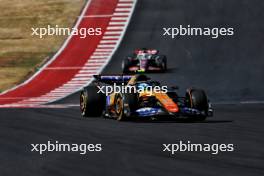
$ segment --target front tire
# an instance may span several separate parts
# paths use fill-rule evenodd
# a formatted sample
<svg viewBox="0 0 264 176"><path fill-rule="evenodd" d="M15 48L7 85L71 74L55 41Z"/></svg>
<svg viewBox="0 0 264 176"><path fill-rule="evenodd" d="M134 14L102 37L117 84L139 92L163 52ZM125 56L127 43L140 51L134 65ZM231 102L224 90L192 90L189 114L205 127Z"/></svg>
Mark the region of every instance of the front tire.
<svg viewBox="0 0 264 176"><path fill-rule="evenodd" d="M116 105L115 112L116 110L117 119L118 121L122 121L129 120L129 117L131 117L131 113L132 113L137 109L138 105L138 95L135 93L128 93L126 94L122 94L124 95L119 94L117 95L115 105Z"/></svg>
<svg viewBox="0 0 264 176"><path fill-rule="evenodd" d="M187 107L193 108L199 110L199 111L205 113L200 115L195 119L200 120L205 120L207 116L208 112L209 105L208 104L208 100L205 91L200 89L189 89L191 90L187 90L186 97L186 102L185 102Z"/></svg>

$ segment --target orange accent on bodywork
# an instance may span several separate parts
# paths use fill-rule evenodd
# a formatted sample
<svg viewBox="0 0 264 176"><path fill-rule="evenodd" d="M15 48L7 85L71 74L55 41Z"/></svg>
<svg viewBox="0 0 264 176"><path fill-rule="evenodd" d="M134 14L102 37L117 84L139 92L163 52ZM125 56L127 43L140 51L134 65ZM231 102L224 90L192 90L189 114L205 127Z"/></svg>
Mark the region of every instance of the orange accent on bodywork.
<svg viewBox="0 0 264 176"><path fill-rule="evenodd" d="M177 104L165 93L155 93L156 98L157 98L164 107L164 108L170 112L175 112L173 113L179 112L179 108Z"/></svg>
<svg viewBox="0 0 264 176"><path fill-rule="evenodd" d="M127 84L128 85L134 85L136 82L136 76L132 76Z"/></svg>

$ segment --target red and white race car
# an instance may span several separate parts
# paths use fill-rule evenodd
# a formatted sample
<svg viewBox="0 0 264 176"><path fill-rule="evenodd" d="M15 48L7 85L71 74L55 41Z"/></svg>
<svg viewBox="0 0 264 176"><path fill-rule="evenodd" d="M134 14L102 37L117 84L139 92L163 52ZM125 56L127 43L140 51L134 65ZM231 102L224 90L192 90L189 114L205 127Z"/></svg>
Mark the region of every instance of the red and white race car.
<svg viewBox="0 0 264 176"><path fill-rule="evenodd" d="M142 72L165 72L167 69L167 59L165 55L160 55L158 50L154 49L149 49L143 48L141 49L136 49L132 55L127 57L124 61L123 59L122 65L123 73Z"/></svg>

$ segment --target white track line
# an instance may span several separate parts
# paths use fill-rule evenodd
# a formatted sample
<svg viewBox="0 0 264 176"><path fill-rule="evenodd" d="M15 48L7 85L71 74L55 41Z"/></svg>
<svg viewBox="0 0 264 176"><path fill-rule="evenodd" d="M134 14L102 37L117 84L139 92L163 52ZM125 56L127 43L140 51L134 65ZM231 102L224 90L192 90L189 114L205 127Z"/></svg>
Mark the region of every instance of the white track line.
<svg viewBox="0 0 264 176"><path fill-rule="evenodd" d="M124 17L112 17L111 20L122 20L126 21L128 19ZM111 23L110 22L110 24L111 24Z"/></svg>
<svg viewBox="0 0 264 176"><path fill-rule="evenodd" d="M116 34L120 34L121 36L122 32L120 31L106 31L105 34L107 35Z"/></svg>
<svg viewBox="0 0 264 176"><path fill-rule="evenodd" d="M108 29L106 30L113 30L117 29L122 30L124 28L121 26L111 26L106 28Z"/></svg>
<svg viewBox="0 0 264 176"><path fill-rule="evenodd" d="M110 22L110 25L122 25L126 23L127 22Z"/></svg>
<svg viewBox="0 0 264 176"><path fill-rule="evenodd" d="M107 58L107 56L102 55L104 56L100 55L92 55L90 58L94 59ZM88 65L90 65L89 63Z"/></svg>
<svg viewBox="0 0 264 176"><path fill-rule="evenodd" d="M111 52L113 50L109 49L98 49L98 48L94 51L97 52L101 52L99 51L104 52Z"/></svg>
<svg viewBox="0 0 264 176"><path fill-rule="evenodd" d="M101 39L119 39L119 36L105 36Z"/></svg>
<svg viewBox="0 0 264 176"><path fill-rule="evenodd" d="M116 7L115 12L121 12L119 11L124 12L122 11L130 12L131 8L117 8Z"/></svg>
<svg viewBox="0 0 264 176"><path fill-rule="evenodd" d="M100 43L116 43L118 41L116 40L101 40Z"/></svg>
<svg viewBox="0 0 264 176"><path fill-rule="evenodd" d="M93 55L108 55L106 56L110 55L110 52L94 52Z"/></svg>
<svg viewBox="0 0 264 176"><path fill-rule="evenodd" d="M117 16L125 16L129 14L129 12L125 12L121 13L122 12L118 13L120 12L115 12L114 15Z"/></svg>
<svg viewBox="0 0 264 176"><path fill-rule="evenodd" d="M117 7L121 8L119 7L131 7L131 5L130 4L122 3L118 3L117 6Z"/></svg>

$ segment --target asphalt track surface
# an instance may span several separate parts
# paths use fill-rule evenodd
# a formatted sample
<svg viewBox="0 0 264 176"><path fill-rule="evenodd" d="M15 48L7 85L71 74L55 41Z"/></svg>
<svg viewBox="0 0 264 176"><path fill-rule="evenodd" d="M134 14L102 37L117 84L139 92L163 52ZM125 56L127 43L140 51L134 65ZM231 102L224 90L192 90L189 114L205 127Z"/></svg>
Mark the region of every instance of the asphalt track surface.
<svg viewBox="0 0 264 176"><path fill-rule="evenodd" d="M264 175L263 125L264 109L264 104L238 104L242 101L255 101L264 99L263 86L263 44L262 25L264 3L260 1L242 1L236 0L226 1L178 1L168 0L164 1L140 0L138 4L127 33L112 61L104 71L104 73L112 73L120 70L121 61L133 48L142 47L158 48L169 57L169 72L164 74L153 74L149 76L171 85L180 85L182 93L186 87L192 85L205 88L208 92L210 99L215 105L215 116L202 123L192 123L172 121L146 121L118 122L114 120L99 118L81 119L78 107L62 109L0 109L0 117L1 134L0 141L0 175L103 175L214 175L251 175ZM202 37L173 39L175 40L162 37L162 26L172 27L181 24L187 24L205 26L231 26L236 29L235 36L213 40ZM76 153L50 153L42 155L30 152L30 143L47 143L48 140L57 140L63 143L102 143L103 151L99 153L89 153L85 155L80 155ZM196 143L233 143L235 147L235 152L224 152L217 155L199 152L184 152L172 155L162 152L162 143L177 143L181 140ZM78 93L57 103L78 103Z"/></svg>

